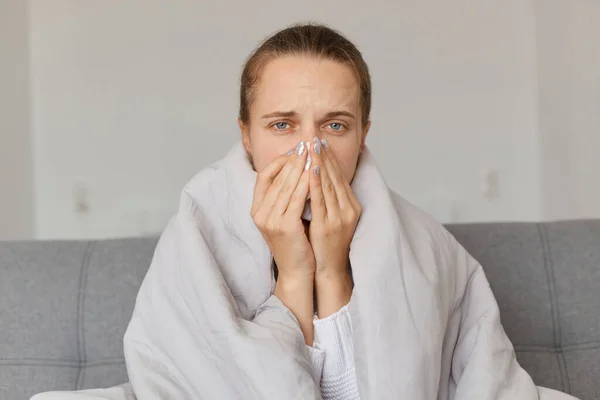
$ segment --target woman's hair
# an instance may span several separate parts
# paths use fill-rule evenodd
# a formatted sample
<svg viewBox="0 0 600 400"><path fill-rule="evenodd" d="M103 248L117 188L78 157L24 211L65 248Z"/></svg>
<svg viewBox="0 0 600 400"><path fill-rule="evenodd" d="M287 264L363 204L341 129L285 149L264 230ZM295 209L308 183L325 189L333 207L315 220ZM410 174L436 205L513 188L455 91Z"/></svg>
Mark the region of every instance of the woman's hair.
<svg viewBox="0 0 600 400"><path fill-rule="evenodd" d="M276 33L268 38L257 47L247 60L243 70L241 78L239 119L245 123L249 123L250 108L260 77L263 68L268 62L279 57L301 55L336 61L350 67L355 73L359 83L360 91L360 102L363 128L369 120L371 105L371 81L367 65L360 52L355 45L338 32L323 25L312 24L292 25Z"/></svg>

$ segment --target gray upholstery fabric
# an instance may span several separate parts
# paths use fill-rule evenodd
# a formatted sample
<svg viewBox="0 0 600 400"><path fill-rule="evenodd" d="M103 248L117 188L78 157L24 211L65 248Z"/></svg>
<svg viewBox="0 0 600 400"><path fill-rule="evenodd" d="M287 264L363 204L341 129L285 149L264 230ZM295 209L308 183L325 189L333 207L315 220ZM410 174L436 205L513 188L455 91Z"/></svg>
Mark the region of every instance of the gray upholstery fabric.
<svg viewBox="0 0 600 400"><path fill-rule="evenodd" d="M135 297L151 260L157 239L123 239L95 242L0 242L0 400L21 400L41 391L104 387L122 383L127 380L122 347L122 339L133 308Z"/></svg>
<svg viewBox="0 0 600 400"><path fill-rule="evenodd" d="M566 392L585 400L600 399L600 221L567 221L541 224L489 224L448 226L451 232L483 266L500 307L504 328L515 346L520 363L532 376L537 384Z"/></svg>
<svg viewBox="0 0 600 400"><path fill-rule="evenodd" d="M0 400L25 400L37 392L112 386L127 380L122 351L122 338L134 304L136 294L152 257L156 239L123 239L93 242L0 242ZM584 400L600 399L600 221L572 221L546 224L481 224L448 226L451 232L484 267L501 309L504 328L515 345L520 362L538 384L570 393Z"/></svg>

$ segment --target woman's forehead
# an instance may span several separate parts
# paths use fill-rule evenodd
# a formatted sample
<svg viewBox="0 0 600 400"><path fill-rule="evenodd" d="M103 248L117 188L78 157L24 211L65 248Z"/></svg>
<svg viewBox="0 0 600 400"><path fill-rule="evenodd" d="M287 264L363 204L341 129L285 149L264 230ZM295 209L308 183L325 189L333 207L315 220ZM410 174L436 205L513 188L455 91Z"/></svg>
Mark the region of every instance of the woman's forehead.
<svg viewBox="0 0 600 400"><path fill-rule="evenodd" d="M306 107L317 108L347 108L354 109L358 107L359 99L359 91L358 82L351 68L338 62L304 57L286 57L273 60L266 65L262 72L254 100L257 111L275 107L284 108L279 111L301 111L294 108L302 109Z"/></svg>

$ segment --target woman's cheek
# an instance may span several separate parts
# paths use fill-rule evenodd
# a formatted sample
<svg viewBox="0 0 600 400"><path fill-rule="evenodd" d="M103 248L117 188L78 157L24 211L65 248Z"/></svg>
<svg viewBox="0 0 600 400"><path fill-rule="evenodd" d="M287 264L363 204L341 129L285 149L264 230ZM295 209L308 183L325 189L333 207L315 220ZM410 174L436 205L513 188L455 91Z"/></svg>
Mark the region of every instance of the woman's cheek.
<svg viewBox="0 0 600 400"><path fill-rule="evenodd" d="M276 150L278 149L274 149L267 147L261 148L256 148L254 154L255 154L254 161L255 167L257 170L257 172L261 172L265 168L278 157L285 153L285 151L281 152L281 154Z"/></svg>
<svg viewBox="0 0 600 400"><path fill-rule="evenodd" d="M356 169L354 164L350 165L345 165L342 172L347 182L351 182L352 180Z"/></svg>
<svg viewBox="0 0 600 400"><path fill-rule="evenodd" d="M348 182L351 182L353 178L356 171L357 163L358 155L357 157L358 151L349 151L341 155L337 158L338 164L344 177L345 177Z"/></svg>

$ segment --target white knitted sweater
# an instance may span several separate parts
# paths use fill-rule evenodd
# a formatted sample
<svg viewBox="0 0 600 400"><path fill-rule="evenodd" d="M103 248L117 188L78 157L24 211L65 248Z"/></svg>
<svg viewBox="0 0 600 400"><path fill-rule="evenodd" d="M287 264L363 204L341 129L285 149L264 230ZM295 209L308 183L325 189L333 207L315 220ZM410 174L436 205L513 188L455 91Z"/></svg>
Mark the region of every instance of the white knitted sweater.
<svg viewBox="0 0 600 400"><path fill-rule="evenodd" d="M323 319L318 319L315 315L314 324L314 342L312 347L308 347L313 368L313 372L316 379L320 379L321 392L324 400L360 400L357 384L354 361L354 354L351 319L347 307L345 306L337 312Z"/></svg>

